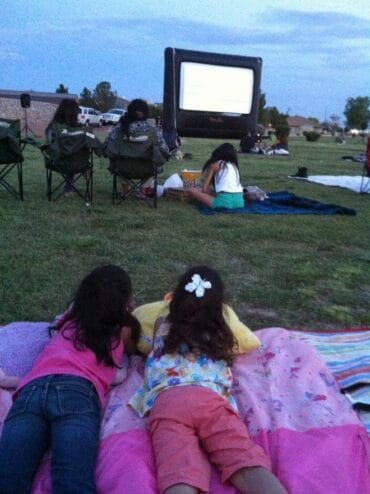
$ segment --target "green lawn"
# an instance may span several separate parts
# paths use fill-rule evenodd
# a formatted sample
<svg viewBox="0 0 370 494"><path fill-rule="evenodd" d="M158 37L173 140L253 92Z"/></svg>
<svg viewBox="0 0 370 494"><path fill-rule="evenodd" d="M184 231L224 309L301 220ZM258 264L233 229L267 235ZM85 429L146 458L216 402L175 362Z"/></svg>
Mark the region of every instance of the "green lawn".
<svg viewBox="0 0 370 494"><path fill-rule="evenodd" d="M157 300L173 287L179 274L191 263L209 263L220 270L226 284L228 299L243 321L253 329L272 326L330 329L370 325L370 195L363 196L344 189L320 186L286 178L301 166L306 166L310 174L361 174L362 166L358 163L342 161L341 156L357 154L366 148L361 139L348 138L345 145L335 144L333 137L322 137L318 142L310 143L300 138L290 138L290 157L239 155L243 185L257 185L266 191L288 190L299 195L356 209L357 216L310 216L226 215L202 216L194 206L161 198L157 210L151 210L134 198L114 207L111 202L112 178L106 169L107 161L101 158L95 159L94 205L88 208L81 200L63 198L51 204L46 200L46 179L42 156L34 147L26 146L24 169L25 199L22 204L0 189L0 222L1 240L0 263L0 324L22 320L39 321L49 320L63 310L80 279L95 266L104 263L116 263L127 269L133 280L136 304ZM200 168L211 151L221 141L183 138L182 152L193 153L193 159L182 163L170 162L160 180L183 168Z"/></svg>

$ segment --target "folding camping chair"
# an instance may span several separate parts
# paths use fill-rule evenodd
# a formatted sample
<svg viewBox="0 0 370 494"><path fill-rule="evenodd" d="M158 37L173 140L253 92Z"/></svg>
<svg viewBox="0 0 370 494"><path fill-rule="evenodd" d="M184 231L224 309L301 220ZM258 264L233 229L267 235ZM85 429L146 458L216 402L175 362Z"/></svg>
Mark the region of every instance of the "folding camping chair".
<svg viewBox="0 0 370 494"><path fill-rule="evenodd" d="M126 198L139 195L148 206L155 208L157 207L157 182L158 174L162 169L161 165L164 163L165 159L160 152L156 143L156 136L155 132L150 132L136 137L131 137L128 139L122 139L119 143L115 143L106 155L109 157L110 163L108 168L113 175L112 204L120 203ZM141 194L141 189L146 181L151 178L153 179L153 193L151 197ZM118 181L123 181L127 186L127 190L119 195L118 188Z"/></svg>
<svg viewBox="0 0 370 494"><path fill-rule="evenodd" d="M47 184L47 196L49 201L53 200L55 201L63 194L65 185L68 183L73 191L86 203L92 203L93 197L93 151L100 155L100 143L94 135L84 130L64 129L56 134L55 137L51 143L41 146L45 161ZM53 184L53 175L57 174L59 179L56 185Z"/></svg>
<svg viewBox="0 0 370 494"><path fill-rule="evenodd" d="M0 118L0 185L7 191L16 198L23 201L23 171L22 167L24 158L22 152L21 143L20 120L16 120ZM9 174L11 173L13 169L17 169L17 178L11 183Z"/></svg>
<svg viewBox="0 0 370 494"><path fill-rule="evenodd" d="M364 165L361 182L360 189L360 193L368 193L370 190L370 137L368 137L366 155L366 159Z"/></svg>

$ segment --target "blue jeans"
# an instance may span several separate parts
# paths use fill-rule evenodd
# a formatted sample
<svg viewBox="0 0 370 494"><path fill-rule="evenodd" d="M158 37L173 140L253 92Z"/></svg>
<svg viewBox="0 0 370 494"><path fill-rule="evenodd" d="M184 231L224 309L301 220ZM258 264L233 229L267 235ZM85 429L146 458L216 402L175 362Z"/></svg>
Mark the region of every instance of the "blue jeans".
<svg viewBox="0 0 370 494"><path fill-rule="evenodd" d="M0 494L30 493L33 479L42 458L47 449L51 446L51 474L53 494L87 494L96 493L94 474L99 438L100 424L100 401L92 383L85 379L69 375L50 375L33 380L21 389L5 420L2 434L0 438Z"/></svg>

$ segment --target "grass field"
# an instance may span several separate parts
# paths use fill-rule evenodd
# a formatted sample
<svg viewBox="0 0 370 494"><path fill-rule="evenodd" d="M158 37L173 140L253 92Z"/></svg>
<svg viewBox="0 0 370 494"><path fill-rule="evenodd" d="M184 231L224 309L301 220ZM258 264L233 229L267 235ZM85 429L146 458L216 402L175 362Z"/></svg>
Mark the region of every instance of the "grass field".
<svg viewBox="0 0 370 494"><path fill-rule="evenodd" d="M0 262L0 324L21 320L40 321L49 320L65 308L74 289L82 277L94 267L103 263L116 263L127 269L132 278L137 305L156 300L173 287L179 274L191 263L208 263L220 270L226 284L228 300L244 322L254 329L270 326L329 329L370 325L370 195L359 195L348 190L311 184L286 178L301 166L306 166L310 174L339 174L360 175L362 167L359 163L342 161L341 156L357 154L366 148L361 139L349 138L346 144L337 145L332 137L322 137L318 142L310 143L300 138L290 138L290 157L239 155L243 185L257 185L266 191L288 190L301 196L356 209L357 216L310 216L226 215L202 216L194 206L161 198L157 210L151 210L134 198L114 207L111 202L112 180L103 157L95 159L94 204L89 208L80 200L63 198L54 203L47 202L45 170L42 157L37 149L27 146L25 150L24 175L25 199L22 204L0 189L0 223L1 239ZM182 151L192 153L194 159L181 163L169 162L160 180L183 168L199 168L220 140L183 139Z"/></svg>

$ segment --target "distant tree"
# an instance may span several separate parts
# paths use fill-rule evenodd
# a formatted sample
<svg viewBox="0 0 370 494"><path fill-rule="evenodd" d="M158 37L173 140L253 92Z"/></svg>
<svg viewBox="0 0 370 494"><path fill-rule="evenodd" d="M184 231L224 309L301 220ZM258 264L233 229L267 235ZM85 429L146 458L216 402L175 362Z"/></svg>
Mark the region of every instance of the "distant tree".
<svg viewBox="0 0 370 494"><path fill-rule="evenodd" d="M69 88L65 86L63 85L65 84L60 83L58 89L57 87L55 93L61 93L68 94L69 90Z"/></svg>
<svg viewBox="0 0 370 494"><path fill-rule="evenodd" d="M321 122L321 126L323 130L323 131L330 132L331 132L331 123L327 120L325 120Z"/></svg>
<svg viewBox="0 0 370 494"><path fill-rule="evenodd" d="M262 92L259 99L258 120L258 124L264 125L263 126L268 129L271 128L275 129L275 133L278 138L284 135L287 136L289 135L290 129L287 119L288 115L280 112L277 107L273 106L273 107L266 106L266 94Z"/></svg>
<svg viewBox="0 0 370 494"><path fill-rule="evenodd" d="M95 102L92 96L92 94L90 90L86 87L84 87L80 95L79 100L79 104L82 106L90 107L95 108Z"/></svg>
<svg viewBox="0 0 370 494"><path fill-rule="evenodd" d="M264 110L267 112L269 126L275 129L275 135L279 138L282 136L289 136L290 129L287 118L288 118L288 115L279 112L279 110L275 107L268 107Z"/></svg>
<svg viewBox="0 0 370 494"><path fill-rule="evenodd" d="M284 136L288 136L290 132L290 128L287 119L287 115L283 114L281 114L278 121L276 122L275 127L275 134L278 139L279 139Z"/></svg>
<svg viewBox="0 0 370 494"><path fill-rule="evenodd" d="M265 109L268 120L268 123L273 127L275 127L275 124L279 121L280 113L276 106L272 106L274 107L266 107Z"/></svg>
<svg viewBox="0 0 370 494"><path fill-rule="evenodd" d="M116 103L117 93L112 91L110 82L105 81L101 81L103 82L98 83L93 93L92 97L95 103L95 107L100 111L105 112L114 107Z"/></svg>
<svg viewBox="0 0 370 494"><path fill-rule="evenodd" d="M266 128L269 122L269 118L268 113L265 107L266 105L266 97L265 93L261 93L259 98L258 113L258 123L264 126Z"/></svg>
<svg viewBox="0 0 370 494"><path fill-rule="evenodd" d="M319 120L315 117L308 117L308 119L315 127L315 125L319 125Z"/></svg>
<svg viewBox="0 0 370 494"><path fill-rule="evenodd" d="M340 118L338 115L334 114L331 115L330 116L330 130L333 135L335 134L335 132L339 131L340 127L339 125L340 119Z"/></svg>
<svg viewBox="0 0 370 494"><path fill-rule="evenodd" d="M163 104L149 104L149 117L152 118L158 118L162 117L163 111Z"/></svg>
<svg viewBox="0 0 370 494"><path fill-rule="evenodd" d="M368 125L370 118L370 97L364 97L358 96L360 97L353 98L351 97L347 99L345 107L344 114L346 118L346 124L349 128L366 129Z"/></svg>

